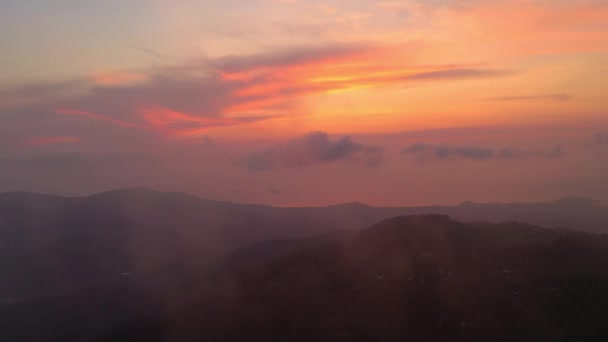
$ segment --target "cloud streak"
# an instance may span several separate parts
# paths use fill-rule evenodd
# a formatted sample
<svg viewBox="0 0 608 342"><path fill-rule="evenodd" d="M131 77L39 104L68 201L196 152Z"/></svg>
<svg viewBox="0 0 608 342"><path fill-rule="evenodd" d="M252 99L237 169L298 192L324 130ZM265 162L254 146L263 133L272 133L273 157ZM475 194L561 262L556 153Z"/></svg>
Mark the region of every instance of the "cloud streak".
<svg viewBox="0 0 608 342"><path fill-rule="evenodd" d="M510 96L496 97L489 98L486 100L491 101L515 102L518 101L548 101L563 102L571 100L571 96L567 94L558 94L531 95Z"/></svg>
<svg viewBox="0 0 608 342"><path fill-rule="evenodd" d="M416 143L402 149L401 153L405 155L413 155L420 162L425 162L435 160L445 161L456 160L473 160L477 161L498 160L519 160L539 158L542 159L554 159L562 157L566 154L560 144L547 149L535 149L512 147L495 148L474 146L437 145L421 143Z"/></svg>
<svg viewBox="0 0 608 342"><path fill-rule="evenodd" d="M287 115L305 114L299 107L301 101L311 95L348 91L361 88L383 87L413 82L437 82L508 76L511 72L467 65L415 65L402 61L402 47L360 43L301 47L294 47L250 55L240 55L195 61L176 65L145 70L116 72L106 71L69 82L30 84L3 91L27 102L17 107L4 107L0 103L0 112L18 110L25 113L58 114L57 121L71 115L124 127L152 131L168 137L202 136L211 128L240 125ZM49 137L58 134L49 132Z"/></svg>

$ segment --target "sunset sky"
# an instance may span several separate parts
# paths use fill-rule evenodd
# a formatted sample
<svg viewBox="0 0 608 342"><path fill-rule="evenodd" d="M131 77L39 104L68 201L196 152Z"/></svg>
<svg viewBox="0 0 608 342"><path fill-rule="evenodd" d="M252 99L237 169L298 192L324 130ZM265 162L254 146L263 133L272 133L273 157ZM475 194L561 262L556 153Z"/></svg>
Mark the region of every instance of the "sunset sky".
<svg viewBox="0 0 608 342"><path fill-rule="evenodd" d="M324 0L115 0L93 1L53 0L2 0L0 4L0 191L31 191L75 196L124 187L148 187L161 190L186 192L213 199L286 206L321 205L356 201L377 205L455 204L467 200L485 202L544 201L574 194L608 201L608 0Z"/></svg>

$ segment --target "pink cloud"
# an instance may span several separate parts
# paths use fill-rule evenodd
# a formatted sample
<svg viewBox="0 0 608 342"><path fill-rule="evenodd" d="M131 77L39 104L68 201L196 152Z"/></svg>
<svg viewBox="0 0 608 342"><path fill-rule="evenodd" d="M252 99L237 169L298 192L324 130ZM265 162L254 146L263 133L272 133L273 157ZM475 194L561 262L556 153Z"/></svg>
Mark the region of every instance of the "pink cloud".
<svg viewBox="0 0 608 342"><path fill-rule="evenodd" d="M238 124L240 120L218 117L204 117L187 114L159 106L148 106L139 110L139 114L144 120L150 129L156 130L170 136L186 136L199 134L213 127L226 126Z"/></svg>

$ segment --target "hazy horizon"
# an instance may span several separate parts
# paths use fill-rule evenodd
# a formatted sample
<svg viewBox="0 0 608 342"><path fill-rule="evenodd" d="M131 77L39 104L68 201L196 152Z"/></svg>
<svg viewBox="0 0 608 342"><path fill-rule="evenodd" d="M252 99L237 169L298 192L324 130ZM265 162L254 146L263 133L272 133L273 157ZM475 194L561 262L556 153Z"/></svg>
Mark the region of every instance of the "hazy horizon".
<svg viewBox="0 0 608 342"><path fill-rule="evenodd" d="M352 204L356 203L372 207L430 207L434 206L449 207L462 205L467 203L482 204L499 204L503 205L518 204L553 203L568 200L581 200L598 205L608 205L608 201L597 198L573 195L560 197L526 201L474 201L466 199L461 201L449 203L409 203L389 205L379 205L356 200L342 202L304 205L278 205L270 203L256 202L242 202L201 196L196 194L185 191L175 191L144 187L127 187L123 188L118 188L103 190L98 192L77 194L67 194L29 191L6 191L0 192L0 195L25 193L68 198L84 198L111 193L121 192L148 191L159 194L174 194L190 196L203 200L248 205L258 205L282 208L328 207L335 206Z"/></svg>

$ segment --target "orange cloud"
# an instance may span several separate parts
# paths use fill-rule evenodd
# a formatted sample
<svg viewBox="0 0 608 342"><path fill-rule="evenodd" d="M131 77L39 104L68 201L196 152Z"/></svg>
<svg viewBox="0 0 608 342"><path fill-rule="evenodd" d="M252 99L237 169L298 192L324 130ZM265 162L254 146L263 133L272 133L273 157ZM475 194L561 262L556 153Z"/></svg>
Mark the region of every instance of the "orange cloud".
<svg viewBox="0 0 608 342"><path fill-rule="evenodd" d="M122 126L156 131L171 137L183 137L199 135L211 128L236 125L272 117L283 117L304 112L304 107L313 115L315 104L307 101L314 95L347 92L369 88L378 88L416 83L492 77L507 75L504 71L483 68L475 64L446 64L442 65L416 64L405 47L384 46L359 44L311 48L296 48L254 55L215 59L199 68L210 66L216 73L200 77L186 77L165 71L166 77L157 79L151 78L145 82L127 87L118 87L105 91L94 91L81 98L67 102L56 112L65 115L77 115ZM370 106L358 110L367 112L377 111L379 107L370 102ZM322 110L328 114L334 111L334 107L327 106ZM130 80L118 76L115 80ZM103 116L100 112L111 114Z"/></svg>
<svg viewBox="0 0 608 342"><path fill-rule="evenodd" d="M40 137L28 140L24 144L28 146L33 146L35 147L48 145L52 144L71 143L75 143L80 142L80 138L75 136L52 136L48 137Z"/></svg>
<svg viewBox="0 0 608 342"><path fill-rule="evenodd" d="M246 111L258 111L271 110L278 105L281 110L291 102L309 95L350 91L365 88L389 86L411 82L418 82L492 77L509 74L504 71L480 68L474 65L415 65L399 60L399 49L373 47L368 51L354 50L350 54L342 53L335 57L325 56L312 60L295 59L291 64L283 60L274 67L267 63L261 63L257 66L249 64L233 72L226 70L217 71L221 80L236 86L233 94L236 98L233 104L223 109L225 114Z"/></svg>
<svg viewBox="0 0 608 342"><path fill-rule="evenodd" d="M137 110L137 114L143 119L144 123L133 123L115 119L94 113L85 111L64 109L60 110L56 110L56 113L64 115L76 115L109 122L120 126L154 130L162 133L168 136L179 137L185 137L200 134L212 127L216 127L234 125L242 122L244 120L218 117L214 118L200 117L180 112L159 106L148 106Z"/></svg>

